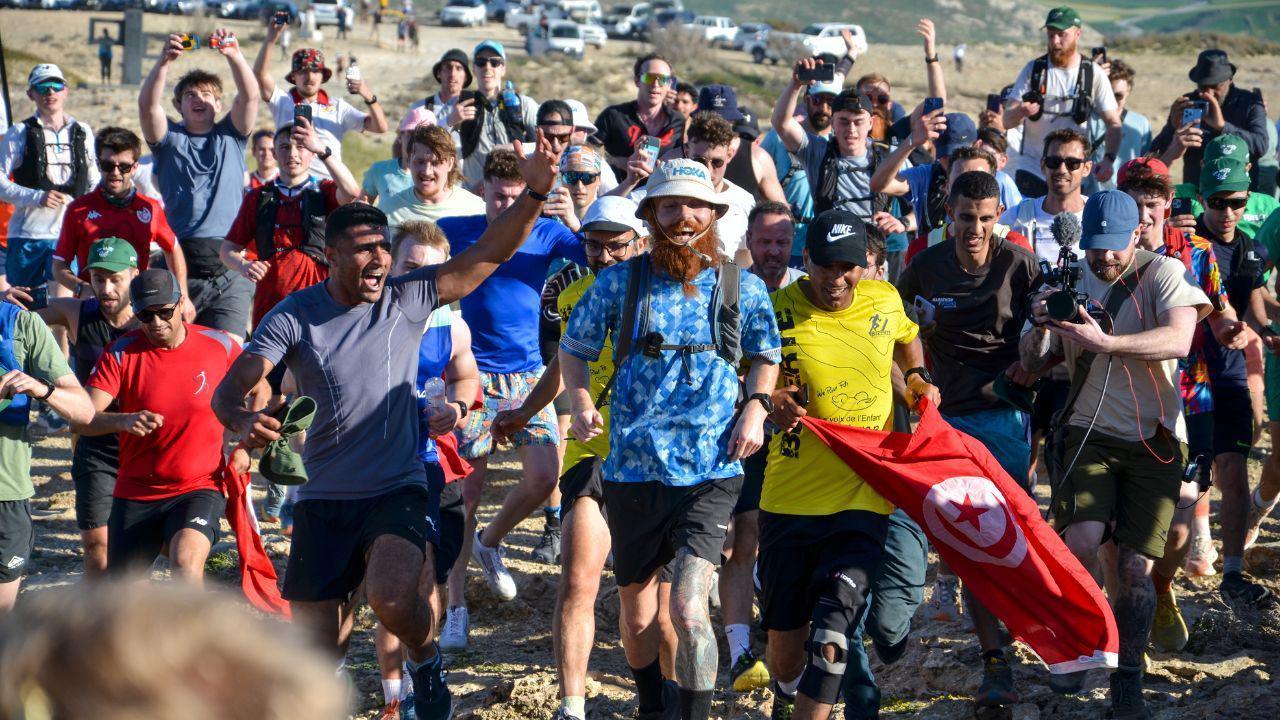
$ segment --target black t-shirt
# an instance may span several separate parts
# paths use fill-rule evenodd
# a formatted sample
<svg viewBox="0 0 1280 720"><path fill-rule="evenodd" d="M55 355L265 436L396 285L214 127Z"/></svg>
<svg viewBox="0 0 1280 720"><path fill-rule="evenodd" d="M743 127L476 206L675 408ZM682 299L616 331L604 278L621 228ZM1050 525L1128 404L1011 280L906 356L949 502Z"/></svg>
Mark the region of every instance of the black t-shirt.
<svg viewBox="0 0 1280 720"><path fill-rule="evenodd" d="M994 394L993 381L1019 358L1018 343L1029 312L1028 295L1040 287L1041 276L1037 257L1028 250L1003 240L997 240L990 263L983 274L971 274L961 268L952 239L948 239L916 255L898 280L898 287L905 306L912 309L918 296L934 306L932 328L922 327L922 336L932 376L941 393L941 413L958 416L994 409L1007 409L1012 407Z"/></svg>
<svg viewBox="0 0 1280 720"><path fill-rule="evenodd" d="M1201 217L1197 223L1196 234L1211 241L1222 279L1223 286L1238 317L1243 319L1249 307L1249 298L1253 290L1265 284L1265 249L1238 227L1233 243L1224 243L1209 232ZM1247 389L1247 366L1243 350L1229 350L1212 339L1205 342L1204 353L1212 384L1216 388Z"/></svg>
<svg viewBox="0 0 1280 720"><path fill-rule="evenodd" d="M611 159L609 165L615 169L618 179L622 180L626 174L626 162L642 138L650 134L645 125L638 115L638 101L632 101L605 108L596 120L597 135ZM662 151L682 146L684 139L685 117L681 114L664 109L665 124L660 132L656 134L660 141Z"/></svg>

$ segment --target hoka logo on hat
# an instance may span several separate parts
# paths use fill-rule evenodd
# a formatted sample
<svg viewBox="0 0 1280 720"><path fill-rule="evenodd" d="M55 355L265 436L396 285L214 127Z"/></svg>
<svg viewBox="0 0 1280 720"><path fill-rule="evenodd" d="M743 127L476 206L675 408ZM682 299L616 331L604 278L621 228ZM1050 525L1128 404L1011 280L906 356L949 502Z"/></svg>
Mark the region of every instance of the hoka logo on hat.
<svg viewBox="0 0 1280 720"><path fill-rule="evenodd" d="M1221 151L1223 155L1233 155L1237 152L1238 148L1237 144L1229 143L1223 143L1221 146Z"/></svg>
<svg viewBox="0 0 1280 720"><path fill-rule="evenodd" d="M105 241L98 246L97 254L100 258L104 258L111 254L113 247L113 242Z"/></svg>
<svg viewBox="0 0 1280 720"><path fill-rule="evenodd" d="M1223 167L1213 171L1212 175L1215 179L1219 181L1225 181L1229 175L1231 171L1229 167Z"/></svg>
<svg viewBox="0 0 1280 720"><path fill-rule="evenodd" d="M709 182L709 178L704 167L700 164L694 163L689 164L681 163L674 166L671 171L671 177L688 176L693 176Z"/></svg>

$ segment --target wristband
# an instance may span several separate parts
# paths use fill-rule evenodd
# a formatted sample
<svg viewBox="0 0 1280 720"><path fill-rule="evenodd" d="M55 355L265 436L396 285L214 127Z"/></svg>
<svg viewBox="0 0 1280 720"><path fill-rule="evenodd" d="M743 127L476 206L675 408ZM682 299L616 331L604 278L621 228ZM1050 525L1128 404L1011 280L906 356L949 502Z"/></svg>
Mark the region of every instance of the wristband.
<svg viewBox="0 0 1280 720"><path fill-rule="evenodd" d="M535 200L541 203L546 203L549 199L549 195L537 192L527 185L525 191L526 194Z"/></svg>
<svg viewBox="0 0 1280 720"><path fill-rule="evenodd" d="M917 366L909 369L904 374L904 384L913 375L920 375L921 379L928 384L933 384L932 378L928 371L925 368Z"/></svg>
<svg viewBox="0 0 1280 720"><path fill-rule="evenodd" d="M460 419L466 418L469 413L469 409L468 405L464 402L459 400L454 400L449 403L458 406L460 413Z"/></svg>
<svg viewBox="0 0 1280 720"><path fill-rule="evenodd" d="M35 380L46 386L47 389L44 395L43 395L35 399L45 402L53 393L55 389L55 385L47 380L36 377Z"/></svg>
<svg viewBox="0 0 1280 720"><path fill-rule="evenodd" d="M365 101L366 105L371 106L378 103L378 99L375 94L373 97Z"/></svg>
<svg viewBox="0 0 1280 720"><path fill-rule="evenodd" d="M936 54L932 56L925 56L925 60L926 64L930 64L939 62L939 58Z"/></svg>
<svg viewBox="0 0 1280 720"><path fill-rule="evenodd" d="M316 157L322 162L329 159L333 153L332 148L326 146L324 152L317 155Z"/></svg>

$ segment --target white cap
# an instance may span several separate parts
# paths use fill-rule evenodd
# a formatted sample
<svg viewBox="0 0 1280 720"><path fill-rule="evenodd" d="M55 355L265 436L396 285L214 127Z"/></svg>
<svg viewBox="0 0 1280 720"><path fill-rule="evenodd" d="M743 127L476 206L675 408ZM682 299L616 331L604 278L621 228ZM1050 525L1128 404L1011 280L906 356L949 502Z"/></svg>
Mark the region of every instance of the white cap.
<svg viewBox="0 0 1280 720"><path fill-rule="evenodd" d="M681 158L672 160L659 162L655 170L650 176L646 185L647 193L636 212L641 211L649 201L661 197L687 197L704 201L716 208L717 217L724 216L729 206L718 197L710 177L709 169L704 165L694 160Z"/></svg>
<svg viewBox="0 0 1280 720"><path fill-rule="evenodd" d="M600 230L608 232L622 232L632 229L640 238L649 234L645 224L637 217L638 205L627 197L605 195L598 198L588 209L581 222L581 231Z"/></svg>
<svg viewBox="0 0 1280 720"><path fill-rule="evenodd" d="M590 134L595 134L598 129L590 120L586 107L582 102L574 99L567 99L563 101L572 110L572 120L575 128L584 130Z"/></svg>
<svg viewBox="0 0 1280 720"><path fill-rule="evenodd" d="M65 83L65 77L61 70L57 65L49 63L37 64L31 71L28 80L28 87L32 87L41 82L49 80L58 80Z"/></svg>

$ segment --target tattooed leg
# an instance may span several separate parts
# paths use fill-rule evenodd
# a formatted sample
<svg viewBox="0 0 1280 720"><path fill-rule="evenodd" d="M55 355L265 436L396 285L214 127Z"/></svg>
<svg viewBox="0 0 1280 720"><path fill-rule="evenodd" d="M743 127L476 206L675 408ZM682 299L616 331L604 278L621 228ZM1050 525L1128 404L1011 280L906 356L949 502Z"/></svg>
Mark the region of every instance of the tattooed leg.
<svg viewBox="0 0 1280 720"><path fill-rule="evenodd" d="M1152 559L1122 544L1118 544L1119 552L1119 591L1113 605L1119 633L1119 666L1133 668L1142 666L1155 613L1156 596L1151 574L1155 563Z"/></svg>
<svg viewBox="0 0 1280 720"><path fill-rule="evenodd" d="M718 668L718 650L709 615L708 601L715 568L712 563L695 555L688 548L682 548L677 555L674 567L671 606L672 619L679 641L676 657L676 680L681 688L694 691L709 691L713 689Z"/></svg>

